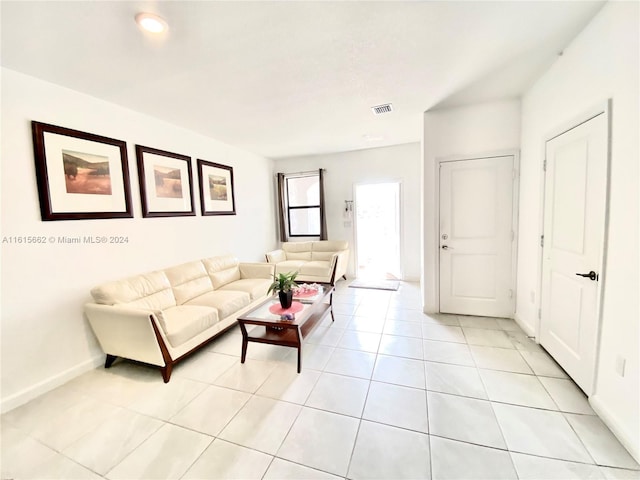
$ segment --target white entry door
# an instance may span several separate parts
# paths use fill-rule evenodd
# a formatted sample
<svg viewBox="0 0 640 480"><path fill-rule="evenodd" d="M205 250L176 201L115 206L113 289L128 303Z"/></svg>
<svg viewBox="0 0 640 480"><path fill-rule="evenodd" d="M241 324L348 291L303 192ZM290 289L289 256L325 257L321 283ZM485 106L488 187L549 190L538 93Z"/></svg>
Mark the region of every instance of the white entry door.
<svg viewBox="0 0 640 480"><path fill-rule="evenodd" d="M493 157L440 163L440 311L447 313L502 317L512 317L515 310L513 266L513 197L515 173L514 168L514 156Z"/></svg>
<svg viewBox="0 0 640 480"><path fill-rule="evenodd" d="M605 219L607 168L607 128L606 115L602 114L548 141L546 145L546 159L543 256L540 341L546 349L588 395L593 392L599 318L598 311L600 268L602 256Z"/></svg>

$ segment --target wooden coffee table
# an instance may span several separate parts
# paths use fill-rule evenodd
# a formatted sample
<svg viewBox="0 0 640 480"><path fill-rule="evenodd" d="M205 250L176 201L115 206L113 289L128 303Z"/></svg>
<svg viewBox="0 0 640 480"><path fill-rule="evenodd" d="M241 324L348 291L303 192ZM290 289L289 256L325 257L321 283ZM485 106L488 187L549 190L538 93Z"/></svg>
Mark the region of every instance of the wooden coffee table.
<svg viewBox="0 0 640 480"><path fill-rule="evenodd" d="M283 320L280 314L271 313L270 308L274 305L279 306L278 296L271 297L253 309L238 317L238 322L242 332L243 339L242 344L241 363L245 362L248 342L263 343L298 348L298 363L297 372L301 373L301 351L302 343L320 322L327 312L330 312L332 321L334 321L332 302L334 287L329 284L322 284L317 294L313 296L294 298L294 302L302 303L302 309L296 313L293 320ZM248 332L247 325L259 326Z"/></svg>

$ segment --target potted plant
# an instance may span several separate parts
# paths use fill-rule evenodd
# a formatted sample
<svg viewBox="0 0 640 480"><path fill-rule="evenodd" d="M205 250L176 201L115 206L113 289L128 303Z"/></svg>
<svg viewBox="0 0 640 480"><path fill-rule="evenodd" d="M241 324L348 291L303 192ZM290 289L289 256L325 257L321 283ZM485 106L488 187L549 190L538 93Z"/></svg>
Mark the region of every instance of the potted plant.
<svg viewBox="0 0 640 480"><path fill-rule="evenodd" d="M291 307L293 298L293 288L297 286L295 279L298 273L299 272L291 272L287 273L274 274L274 281L270 286L267 293L278 292L280 303L283 309L287 309Z"/></svg>

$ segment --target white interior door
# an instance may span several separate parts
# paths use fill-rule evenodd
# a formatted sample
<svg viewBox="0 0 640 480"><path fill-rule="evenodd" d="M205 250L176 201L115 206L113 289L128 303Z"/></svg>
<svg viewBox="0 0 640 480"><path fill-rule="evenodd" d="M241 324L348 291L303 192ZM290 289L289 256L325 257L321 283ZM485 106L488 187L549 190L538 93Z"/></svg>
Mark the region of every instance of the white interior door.
<svg viewBox="0 0 640 480"><path fill-rule="evenodd" d="M512 317L515 309L513 278L513 212L514 156L494 157L440 163L440 311L447 313L502 317Z"/></svg>
<svg viewBox="0 0 640 480"><path fill-rule="evenodd" d="M598 308L600 266L602 258L605 218L607 166L607 128L606 117L604 113L546 142L546 157L543 259L540 342L585 392L589 395L593 390L599 319Z"/></svg>

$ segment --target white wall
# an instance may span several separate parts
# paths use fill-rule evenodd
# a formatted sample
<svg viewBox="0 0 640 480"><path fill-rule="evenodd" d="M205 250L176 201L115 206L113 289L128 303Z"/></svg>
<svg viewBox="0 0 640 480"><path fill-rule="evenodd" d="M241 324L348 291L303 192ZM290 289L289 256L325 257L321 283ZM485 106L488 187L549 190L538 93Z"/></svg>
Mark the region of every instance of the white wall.
<svg viewBox="0 0 640 480"><path fill-rule="evenodd" d="M542 172L541 167L545 140L550 133L610 98L613 102L612 115L611 176L607 262L604 278L604 295L600 350L595 394L590 399L595 409L636 458L640 460L640 371L639 367L640 317L638 299L640 291L639 276L639 136L640 127L639 118L639 6L638 2L609 2L549 70L536 82L523 99L520 218L531 218L520 223L517 312L518 319L532 330L538 328L537 311L539 304L540 260L538 242L540 226ZM627 360L625 377L618 376L613 369L618 355Z"/></svg>
<svg viewBox="0 0 640 480"><path fill-rule="evenodd" d="M262 261L265 253L276 246L276 237L274 224L272 162L211 139L103 101L10 70L2 69L2 236L42 235L46 237L86 235L123 235L130 239L126 245L28 245L2 244L2 318L1 322L2 410L7 410L63 382L102 361L102 353L82 313L83 303L90 300L89 289L101 282L217 254L232 253L245 261ZM31 119L127 141L134 219L125 219L41 222L30 125ZM198 213L196 158L231 165L234 169L236 216L202 217L142 218L134 144L139 144L191 156Z"/></svg>
<svg viewBox="0 0 640 480"><path fill-rule="evenodd" d="M437 259L439 254L438 195L438 159L452 157L463 157L509 151L514 152L519 148L520 136L520 104L518 100L507 100L467 106L430 111L424 113L423 159L424 167L423 171L424 231L424 262L423 267L424 275L423 284L424 308L426 312L437 312L439 308L438 289Z"/></svg>
<svg viewBox="0 0 640 480"><path fill-rule="evenodd" d="M332 154L281 159L274 161L274 172L291 173L326 168L325 185L325 192L327 215L327 227L330 240L348 240L353 247L355 241L353 227L344 227L343 212L346 200L353 200L354 183L376 183L386 181L401 181L401 200L402 230L401 234L402 264L404 279L418 281L420 276L420 143L412 143L397 146L369 149ZM355 271L354 254L352 250L348 275L353 277Z"/></svg>

